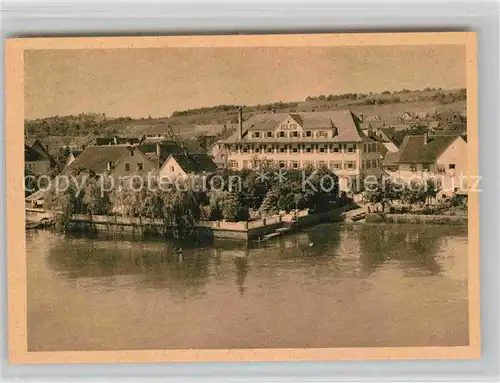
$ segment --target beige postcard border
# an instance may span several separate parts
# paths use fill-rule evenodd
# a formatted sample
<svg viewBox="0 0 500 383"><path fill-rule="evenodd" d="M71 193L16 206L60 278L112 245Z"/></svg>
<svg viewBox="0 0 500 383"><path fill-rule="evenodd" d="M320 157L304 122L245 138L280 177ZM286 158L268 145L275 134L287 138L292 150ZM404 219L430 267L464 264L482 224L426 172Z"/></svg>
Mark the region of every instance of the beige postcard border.
<svg viewBox="0 0 500 383"><path fill-rule="evenodd" d="M96 363L131 362L281 361L370 360L397 359L464 359L479 358L481 353L480 329L479 258L479 196L477 192L469 194L469 241L468 254L469 330L470 346L452 347L388 347L354 348L287 349L177 350L42 352L27 352L27 297L24 202L23 181L24 161L22 148L24 144L24 51L30 49L93 49L185 47L322 46L368 45L372 46L383 45L466 44L467 58L468 161L469 175L478 174L477 78L477 42L475 32L438 32L434 33L399 33L252 35L145 37L47 38L10 39L6 41L6 176L7 212L8 337L9 363Z"/></svg>

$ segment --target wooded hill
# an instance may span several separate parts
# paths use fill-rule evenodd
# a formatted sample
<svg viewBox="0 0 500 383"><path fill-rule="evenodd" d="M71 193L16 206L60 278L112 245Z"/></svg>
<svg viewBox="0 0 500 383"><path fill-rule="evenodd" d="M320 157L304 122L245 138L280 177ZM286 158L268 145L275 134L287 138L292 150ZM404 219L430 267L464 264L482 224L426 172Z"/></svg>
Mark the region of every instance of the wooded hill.
<svg viewBox="0 0 500 383"><path fill-rule="evenodd" d="M423 90L404 90L393 92L386 91L376 94L372 93L366 94L350 93L337 95L333 94L326 95L310 96L303 101L285 102L280 101L272 103L249 106L243 106L244 119L254 114L274 111L278 112L325 111L329 110L350 109L355 113L367 116L376 115L389 124L398 122L400 116L405 112L427 112L433 115L442 111L463 112L466 107L466 89L445 90L432 88L427 88ZM191 135L195 124L209 124L232 123L237 122L237 105L218 105L216 106L199 108L173 112L170 117L150 118L132 118L127 116L116 118L108 117L104 114L82 114L75 116L59 116L25 121L25 136L41 138L50 136L61 137L65 142L71 137L84 137L122 135L131 136L139 136L150 130L166 129L169 125L180 135Z"/></svg>

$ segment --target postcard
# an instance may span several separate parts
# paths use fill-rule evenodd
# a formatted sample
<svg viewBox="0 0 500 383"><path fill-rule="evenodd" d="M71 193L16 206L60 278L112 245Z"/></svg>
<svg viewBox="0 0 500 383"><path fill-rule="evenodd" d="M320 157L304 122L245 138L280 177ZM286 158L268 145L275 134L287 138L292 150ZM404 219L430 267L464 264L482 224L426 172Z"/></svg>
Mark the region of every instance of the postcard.
<svg viewBox="0 0 500 383"><path fill-rule="evenodd" d="M476 34L472 32L303 34L133 37L18 38L6 40L6 133L9 362L14 363L57 363L381 360L390 359L471 359L480 357L479 264L479 198Z"/></svg>

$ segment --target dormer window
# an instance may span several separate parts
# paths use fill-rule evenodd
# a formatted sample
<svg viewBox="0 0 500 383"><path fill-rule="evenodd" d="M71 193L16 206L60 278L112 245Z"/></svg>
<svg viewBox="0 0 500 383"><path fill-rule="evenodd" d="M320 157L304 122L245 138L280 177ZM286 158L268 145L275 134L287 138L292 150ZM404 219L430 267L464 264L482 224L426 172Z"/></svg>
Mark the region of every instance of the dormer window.
<svg viewBox="0 0 500 383"><path fill-rule="evenodd" d="M326 137L327 135L325 131L322 130L318 132L317 136L320 137Z"/></svg>
<svg viewBox="0 0 500 383"><path fill-rule="evenodd" d="M306 131L305 133L305 137L312 137L312 131Z"/></svg>
<svg viewBox="0 0 500 383"><path fill-rule="evenodd" d="M284 131L280 131L279 133L279 137L282 138L286 136L285 132Z"/></svg>
<svg viewBox="0 0 500 383"><path fill-rule="evenodd" d="M253 138L260 138L260 132L254 132L253 134Z"/></svg>
<svg viewBox="0 0 500 383"><path fill-rule="evenodd" d="M291 134L292 137L298 137L298 132L296 131L292 131Z"/></svg>
<svg viewBox="0 0 500 383"><path fill-rule="evenodd" d="M273 137L273 133L271 132L267 132L266 135L268 138L272 138Z"/></svg>

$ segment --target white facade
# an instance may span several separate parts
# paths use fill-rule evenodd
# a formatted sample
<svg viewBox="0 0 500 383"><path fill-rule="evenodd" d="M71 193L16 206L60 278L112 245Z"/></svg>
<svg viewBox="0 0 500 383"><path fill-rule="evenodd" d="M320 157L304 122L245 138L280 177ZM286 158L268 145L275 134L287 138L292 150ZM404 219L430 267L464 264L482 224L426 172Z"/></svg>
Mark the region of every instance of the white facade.
<svg viewBox="0 0 500 383"><path fill-rule="evenodd" d="M159 171L159 177L160 179L164 178L172 180L180 178L187 178L188 174L184 170L179 164L173 156L170 156L164 163Z"/></svg>
<svg viewBox="0 0 500 383"><path fill-rule="evenodd" d="M399 163L396 171L389 173L394 177L402 180L421 179L428 177L434 178L440 181L441 185L441 190L438 197L448 197L456 193L465 193L467 189L468 183L467 154L467 143L462 137L458 136L442 153L440 153L435 161L430 163Z"/></svg>
<svg viewBox="0 0 500 383"><path fill-rule="evenodd" d="M294 169L317 168L326 166L341 178L341 188L344 188L342 184L342 178L361 179L366 175L381 171L381 164L380 143L365 136L358 127L350 114L339 114L339 124L318 113L318 118L314 112L307 114L307 126L302 119L303 113L284 115L282 120L277 119L273 114L268 121L265 117L256 124L249 123L244 137L222 142L227 154L227 167L237 170L258 168L265 163L270 163L279 168Z"/></svg>

